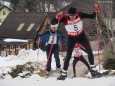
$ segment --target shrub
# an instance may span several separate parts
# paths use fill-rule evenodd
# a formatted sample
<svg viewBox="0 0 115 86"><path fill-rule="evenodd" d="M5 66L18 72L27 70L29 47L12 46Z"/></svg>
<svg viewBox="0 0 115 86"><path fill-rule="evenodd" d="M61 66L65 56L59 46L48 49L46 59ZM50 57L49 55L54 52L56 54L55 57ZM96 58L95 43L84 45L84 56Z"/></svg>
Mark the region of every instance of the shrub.
<svg viewBox="0 0 115 86"><path fill-rule="evenodd" d="M24 78L25 77L29 75L32 75L30 74L34 72L32 71L35 71L34 65L31 64L33 63L27 63L23 65L18 65L14 68L12 68L11 72L8 73L14 78L17 77L21 72L22 74L24 70L25 71L29 72L29 74L25 74L24 76L20 76Z"/></svg>
<svg viewBox="0 0 115 86"><path fill-rule="evenodd" d="M108 58L112 58L112 51L110 47L111 46L105 46L105 48L103 50L103 55L102 62L105 62Z"/></svg>
<svg viewBox="0 0 115 86"><path fill-rule="evenodd" d="M16 68L12 68L11 72L8 73L14 78L17 77L20 72L21 74L24 68L24 65L17 65Z"/></svg>
<svg viewBox="0 0 115 86"><path fill-rule="evenodd" d="M109 58L104 62L103 67L106 69L111 69L115 70L115 59Z"/></svg>

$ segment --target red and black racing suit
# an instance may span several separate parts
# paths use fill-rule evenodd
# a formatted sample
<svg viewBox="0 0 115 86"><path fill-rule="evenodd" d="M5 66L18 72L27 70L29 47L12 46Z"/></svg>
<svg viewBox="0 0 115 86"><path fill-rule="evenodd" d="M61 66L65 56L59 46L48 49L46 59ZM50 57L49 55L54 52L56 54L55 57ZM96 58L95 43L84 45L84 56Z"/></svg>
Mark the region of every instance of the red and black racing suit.
<svg viewBox="0 0 115 86"><path fill-rule="evenodd" d="M70 30L67 30L66 29L68 36L68 40L67 49L67 53L66 58L64 62L64 65L63 69L66 70L67 70L69 65L69 61L70 61L73 50L76 43L80 43L86 50L88 55L88 58L90 65L94 65L94 58L90 44L90 43L83 29L85 28L82 28L82 31L74 32L75 33L70 32L70 33L67 31L71 30L68 28L66 28ZM76 21L74 22L69 19L69 15L65 14L67 15L63 15L63 16L60 20L57 19L54 17L51 23L53 25L58 23L58 20L60 24L61 23L64 23L65 26L69 25L73 25L74 26L75 23L76 25L76 26L72 28L76 29L74 28L76 28L77 25L79 30L81 27L82 26L79 27L78 23L80 20L80 25L83 18L90 18L88 19L93 18L97 17L96 16L96 13L95 12L92 14L87 14L80 12L81 13L76 13Z"/></svg>

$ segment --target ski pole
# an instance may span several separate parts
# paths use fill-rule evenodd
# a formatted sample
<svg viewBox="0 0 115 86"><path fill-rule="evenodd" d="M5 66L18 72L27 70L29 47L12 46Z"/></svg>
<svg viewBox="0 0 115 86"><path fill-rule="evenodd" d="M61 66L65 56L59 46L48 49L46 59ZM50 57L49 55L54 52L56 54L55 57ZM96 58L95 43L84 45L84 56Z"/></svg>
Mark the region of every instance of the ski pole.
<svg viewBox="0 0 115 86"><path fill-rule="evenodd" d="M97 35L97 39L98 51L98 59L99 69L99 73L100 71L100 42L98 34L98 28L99 30L98 26L99 22L98 17L98 12L96 12L96 19L97 29L96 33ZM97 6L97 5L98 4L94 5Z"/></svg>
<svg viewBox="0 0 115 86"><path fill-rule="evenodd" d="M38 46L37 57L37 64L38 62L38 61L39 49L40 38L39 36L38 42ZM38 70L38 67L37 68Z"/></svg>

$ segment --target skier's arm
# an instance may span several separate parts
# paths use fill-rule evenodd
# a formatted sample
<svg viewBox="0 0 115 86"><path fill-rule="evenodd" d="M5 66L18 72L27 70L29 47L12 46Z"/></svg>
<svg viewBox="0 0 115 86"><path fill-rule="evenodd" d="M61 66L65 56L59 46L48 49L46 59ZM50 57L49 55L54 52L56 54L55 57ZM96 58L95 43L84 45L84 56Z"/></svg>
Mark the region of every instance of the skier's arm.
<svg viewBox="0 0 115 86"><path fill-rule="evenodd" d="M91 13L93 14L88 14L81 12L79 13L78 13L82 19L85 18L93 18L91 19L96 18L96 12Z"/></svg>
<svg viewBox="0 0 115 86"><path fill-rule="evenodd" d="M96 18L96 14L100 9L100 7L96 4L95 3L94 12L91 14L87 14L82 12L80 13L79 14L81 18Z"/></svg>
<svg viewBox="0 0 115 86"><path fill-rule="evenodd" d="M61 33L58 32L58 37L61 42L65 44L67 44L67 40L65 39L64 38Z"/></svg>
<svg viewBox="0 0 115 86"><path fill-rule="evenodd" d="M59 14L55 14L57 15L52 19L51 24L54 25L60 23L66 23L66 20L67 16L61 13L57 13Z"/></svg>
<svg viewBox="0 0 115 86"><path fill-rule="evenodd" d="M47 29L45 32L39 35L40 39L41 42L45 36L46 38L46 34L47 35L49 31Z"/></svg>

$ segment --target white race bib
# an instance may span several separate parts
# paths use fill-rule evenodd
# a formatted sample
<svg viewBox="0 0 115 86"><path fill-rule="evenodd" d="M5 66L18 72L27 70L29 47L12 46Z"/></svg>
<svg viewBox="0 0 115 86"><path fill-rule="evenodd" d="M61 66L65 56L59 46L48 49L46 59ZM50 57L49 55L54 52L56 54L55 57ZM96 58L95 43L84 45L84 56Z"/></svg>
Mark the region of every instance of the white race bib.
<svg viewBox="0 0 115 86"><path fill-rule="evenodd" d="M73 56L78 57L82 55L82 50L79 48L74 48L72 55Z"/></svg>
<svg viewBox="0 0 115 86"><path fill-rule="evenodd" d="M51 35L50 35L49 39L48 44L53 44L51 43L56 44L57 40L57 35L53 34Z"/></svg>
<svg viewBox="0 0 115 86"><path fill-rule="evenodd" d="M80 22L79 22L76 24L66 25L65 28L67 32L78 32L82 30L83 30L83 24L81 20Z"/></svg>

